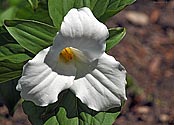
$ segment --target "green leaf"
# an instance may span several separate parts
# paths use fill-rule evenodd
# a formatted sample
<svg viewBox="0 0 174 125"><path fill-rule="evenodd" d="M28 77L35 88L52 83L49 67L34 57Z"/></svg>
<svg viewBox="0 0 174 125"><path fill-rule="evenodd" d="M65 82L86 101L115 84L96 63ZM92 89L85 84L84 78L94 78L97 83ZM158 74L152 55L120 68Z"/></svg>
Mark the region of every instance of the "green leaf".
<svg viewBox="0 0 174 125"><path fill-rule="evenodd" d="M16 92L16 87L18 80L19 79L15 79L10 81L9 81L2 84L0 84L0 95L4 101L5 104L8 108L10 116L11 115L13 115L13 113L14 113L17 102L20 100L20 94L17 90Z"/></svg>
<svg viewBox="0 0 174 125"><path fill-rule="evenodd" d="M49 12L50 16L53 21L55 27L56 26L59 30L61 25L61 24L63 20L63 18L71 8L75 8L88 7L92 10L93 10L94 14L97 18L101 16L105 11L108 5L109 1L110 0L97 0L99 1L95 0L49 0L48 2Z"/></svg>
<svg viewBox="0 0 174 125"><path fill-rule="evenodd" d="M4 61L0 61L0 70L1 68L0 73L0 83L2 83L16 78L20 76L22 72L23 63L13 63L8 60L2 60Z"/></svg>
<svg viewBox="0 0 174 125"><path fill-rule="evenodd" d="M13 7L11 7L9 8L0 15L0 26L2 26L4 21L5 20L10 19L14 19L17 9L14 5Z"/></svg>
<svg viewBox="0 0 174 125"><path fill-rule="evenodd" d="M97 18L98 18L105 13L106 10L109 3L109 0L98 0L93 9L93 12L96 17Z"/></svg>
<svg viewBox="0 0 174 125"><path fill-rule="evenodd" d="M89 6L90 0L74 0L74 4L73 7L75 8L79 8L84 7L84 5L85 3L87 7L91 7Z"/></svg>
<svg viewBox="0 0 174 125"><path fill-rule="evenodd" d="M12 6L16 6L20 4L20 3L24 1L22 0L7 0L10 5Z"/></svg>
<svg viewBox="0 0 174 125"><path fill-rule="evenodd" d="M35 21L23 20L6 20L5 23L6 28L8 31L20 45L29 51L34 54L36 54L40 51L49 46L53 43L53 39L56 34L57 31L56 28L53 27L46 24Z"/></svg>
<svg viewBox="0 0 174 125"><path fill-rule="evenodd" d="M35 109L39 107L38 106L34 106L32 102L28 103L28 108L24 107L24 111L29 111L24 113L26 113L30 116L28 117L32 116L33 120L31 119L32 124L36 124L38 122L34 123L33 121L35 118L35 120L39 118L41 120L46 124L43 125L85 125L110 125L114 122L116 117L119 115L120 108L121 107L112 109L106 112L97 112L88 108L85 104L83 104L70 90L66 90L59 95L59 101L45 108L47 109L49 108L49 112L45 110L44 112L38 112ZM34 115L38 113L39 113L39 117ZM33 111L35 111L37 112L30 112L29 109ZM51 115L48 113L52 113L52 115ZM51 108L54 110L50 110ZM42 124L38 124L36 125L40 125ZM46 118L47 117L45 116L50 116L48 117ZM46 121L45 123L45 117Z"/></svg>
<svg viewBox="0 0 174 125"><path fill-rule="evenodd" d="M56 116L53 116L47 120L44 125L60 125L57 120Z"/></svg>
<svg viewBox="0 0 174 125"><path fill-rule="evenodd" d="M112 109L106 112L97 112L93 110L90 109L77 98L75 96L71 91L66 91L68 92L64 94L64 96L61 101L59 107L61 107L58 112L56 116L57 116L57 119L60 124L60 125L64 125L68 123L68 125L106 125L106 124L110 125L114 122L116 117L118 116L120 109L121 108L118 108Z"/></svg>
<svg viewBox="0 0 174 125"><path fill-rule="evenodd" d="M18 19L33 20L45 23L52 25L53 25L52 22L52 21L49 15L48 11L48 7L47 3L46 3L43 1L39 1L38 7L36 8L31 8L31 5L27 2L29 1L24 0L26 1L21 2L21 4L18 8L18 11L16 13L16 18Z"/></svg>
<svg viewBox="0 0 174 125"><path fill-rule="evenodd" d="M31 59L26 53L25 55L25 51L20 45L16 44L7 44L3 46L0 46L0 61L7 60L8 60L13 63L21 63L30 59Z"/></svg>
<svg viewBox="0 0 174 125"><path fill-rule="evenodd" d="M33 125L43 125L42 116L43 112L44 114L45 108L46 107L41 107L34 105L34 103L28 101L24 101L22 104L24 112L25 113L27 114L29 119L32 124Z"/></svg>
<svg viewBox="0 0 174 125"><path fill-rule="evenodd" d="M56 26L59 30L60 28L61 23L63 20L63 18L72 7L73 9L74 1L75 0L50 0L48 1L49 13L55 27Z"/></svg>
<svg viewBox="0 0 174 125"><path fill-rule="evenodd" d="M120 113L121 112L111 113L101 112L96 115L93 117L92 116L88 114L83 112L82 114L81 112L81 118L83 119L80 119L80 125L112 125L113 123Z"/></svg>
<svg viewBox="0 0 174 125"><path fill-rule="evenodd" d="M136 1L137 0L110 0L110 1L107 8L105 12L99 19L100 20L103 22L106 22L107 20L108 19L116 14L122 10L127 6L130 5Z"/></svg>
<svg viewBox="0 0 174 125"><path fill-rule="evenodd" d="M28 1L31 5L33 9L36 9L38 6L39 1L37 0L28 0Z"/></svg>
<svg viewBox="0 0 174 125"><path fill-rule="evenodd" d="M17 43L13 38L8 32L5 28L6 27L0 27L0 46L2 46L6 44L16 43L15 44Z"/></svg>
<svg viewBox="0 0 174 125"><path fill-rule="evenodd" d="M2 83L11 80L20 76L21 75L22 69L24 62L32 58L28 55L31 55L32 57L31 53L30 53L20 46L11 36L6 30L1 27L0 31L0 70L0 83Z"/></svg>
<svg viewBox="0 0 174 125"><path fill-rule="evenodd" d="M11 80L20 76L22 71L22 68L24 64L24 62L32 58L28 55L34 56L32 54L27 51L17 43L5 29L1 27L0 31L0 70L0 83L2 83Z"/></svg>
<svg viewBox="0 0 174 125"><path fill-rule="evenodd" d="M134 0L49 0L48 3L49 13L55 27L56 26L59 30L61 25L63 18L71 8L76 8L87 7L91 9L94 14L96 18L103 22L104 22L109 18L117 13L123 9L128 5L129 5L136 1Z"/></svg>
<svg viewBox="0 0 174 125"><path fill-rule="evenodd" d="M74 8L88 7L88 9L89 7L92 11L95 6L98 0L75 0L74 4Z"/></svg>
<svg viewBox="0 0 174 125"><path fill-rule="evenodd" d="M93 9L96 4L97 0L49 0L48 2L49 12L50 16L53 21L54 26L56 26L59 30L64 17L68 12L71 8L80 8L85 6L86 7L90 7L88 8ZM107 2L104 2L109 0L102 0L102 2L99 2L97 3L99 6L104 4ZM96 13L96 14L100 11L102 10L97 10L98 8L99 7L95 7ZM100 4L101 3L103 4ZM103 8L102 9L103 11Z"/></svg>
<svg viewBox="0 0 174 125"><path fill-rule="evenodd" d="M126 29L124 28L119 27L117 28L113 28L109 29L109 37L106 42L106 51L108 51L122 40L126 33Z"/></svg>
<svg viewBox="0 0 174 125"><path fill-rule="evenodd" d="M60 107L58 112L56 116L57 119L56 119L60 125L78 125L79 124L78 119L78 117L70 118L67 117L67 114L66 109L65 109L62 107Z"/></svg>

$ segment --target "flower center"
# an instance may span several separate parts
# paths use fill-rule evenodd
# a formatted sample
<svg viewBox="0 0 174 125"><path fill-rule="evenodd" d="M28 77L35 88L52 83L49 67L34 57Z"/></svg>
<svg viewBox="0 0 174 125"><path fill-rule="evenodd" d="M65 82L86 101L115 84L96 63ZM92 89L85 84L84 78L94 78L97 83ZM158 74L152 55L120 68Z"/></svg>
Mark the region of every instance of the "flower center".
<svg viewBox="0 0 174 125"><path fill-rule="evenodd" d="M59 58L65 62L68 62L72 60L74 56L74 54L71 48L69 47L67 47L63 49L60 53Z"/></svg>

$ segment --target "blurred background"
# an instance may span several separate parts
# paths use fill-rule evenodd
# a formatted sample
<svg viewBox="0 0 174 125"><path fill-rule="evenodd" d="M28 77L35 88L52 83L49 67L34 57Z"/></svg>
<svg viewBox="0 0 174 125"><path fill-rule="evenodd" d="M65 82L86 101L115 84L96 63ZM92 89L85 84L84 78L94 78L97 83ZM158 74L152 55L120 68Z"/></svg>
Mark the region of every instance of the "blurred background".
<svg viewBox="0 0 174 125"><path fill-rule="evenodd" d="M109 53L114 56L117 60L121 62L127 70L128 74L127 81L128 79L127 92L128 99L125 104L120 115L114 124L115 125L174 125L174 0L137 0L135 3L128 7L112 18L105 24L109 27L124 27L127 29L127 33L125 37L118 45L111 49ZM4 105L0 105L0 125L30 125L29 120L28 122L27 117L23 112L21 106L17 107L14 117L10 117L7 109Z"/></svg>
<svg viewBox="0 0 174 125"><path fill-rule="evenodd" d="M125 105L120 116L115 123L115 125L174 125L174 0L136 0L138 1L128 7L110 20L106 23L110 27L115 27L119 26L126 27L127 31L126 37L115 47L110 51L111 56L112 55L124 65L127 70L129 76L128 79L128 87L127 92L128 96L128 100Z"/></svg>

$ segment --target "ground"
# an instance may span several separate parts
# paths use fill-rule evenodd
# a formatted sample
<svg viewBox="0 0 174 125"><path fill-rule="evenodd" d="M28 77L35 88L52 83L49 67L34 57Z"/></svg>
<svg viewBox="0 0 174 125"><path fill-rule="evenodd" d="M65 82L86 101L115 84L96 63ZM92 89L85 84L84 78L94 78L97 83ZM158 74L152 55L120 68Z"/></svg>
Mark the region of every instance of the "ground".
<svg viewBox="0 0 174 125"><path fill-rule="evenodd" d="M127 31L126 37L115 47L109 52L112 55L127 69L128 75L132 77L134 81L132 86L128 87L127 92L128 99L125 104L120 115L114 124L115 125L174 125L174 83L174 0L137 0L137 2L122 11L107 22L107 27L126 27ZM0 108L0 115L6 116L4 118L0 118L0 125L30 125L20 106L19 106L13 118L8 116L6 108Z"/></svg>
<svg viewBox="0 0 174 125"><path fill-rule="evenodd" d="M107 24L110 26L123 26L127 28L127 35L120 44L112 49L109 53L112 55L124 65L128 72L134 79L136 86L140 87L144 91L137 92L136 88L133 90L128 88L128 100L125 105L120 116L116 121L115 125L129 125L127 124L136 125L174 125L174 90L173 92L174 86L174 1L162 1L138 0L136 3L121 12L110 20Z"/></svg>

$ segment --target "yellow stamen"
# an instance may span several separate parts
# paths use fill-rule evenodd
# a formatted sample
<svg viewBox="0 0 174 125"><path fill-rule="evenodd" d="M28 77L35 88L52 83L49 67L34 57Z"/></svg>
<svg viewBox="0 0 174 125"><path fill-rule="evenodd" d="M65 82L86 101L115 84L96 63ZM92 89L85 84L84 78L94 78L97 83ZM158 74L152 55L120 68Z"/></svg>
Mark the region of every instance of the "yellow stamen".
<svg viewBox="0 0 174 125"><path fill-rule="evenodd" d="M64 48L60 53L59 58L65 62L68 62L72 60L74 56L73 52L71 48L67 47L68 48Z"/></svg>

